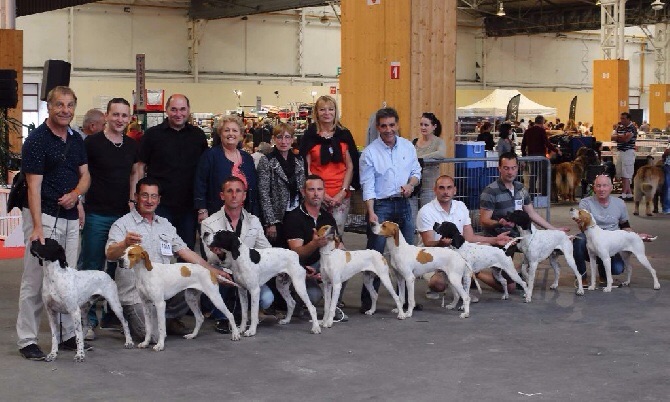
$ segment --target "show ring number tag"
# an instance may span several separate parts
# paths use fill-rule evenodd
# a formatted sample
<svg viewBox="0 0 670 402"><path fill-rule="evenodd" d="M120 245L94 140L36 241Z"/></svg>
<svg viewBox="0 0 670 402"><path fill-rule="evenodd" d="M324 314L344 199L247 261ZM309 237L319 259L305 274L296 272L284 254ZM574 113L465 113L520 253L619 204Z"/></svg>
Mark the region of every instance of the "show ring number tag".
<svg viewBox="0 0 670 402"><path fill-rule="evenodd" d="M515 205L515 210L522 210L523 208L523 200L519 199L515 199L514 201Z"/></svg>
<svg viewBox="0 0 670 402"><path fill-rule="evenodd" d="M173 256L172 249L172 247L170 243L166 241L161 241L160 246L161 250L161 254L164 256Z"/></svg>

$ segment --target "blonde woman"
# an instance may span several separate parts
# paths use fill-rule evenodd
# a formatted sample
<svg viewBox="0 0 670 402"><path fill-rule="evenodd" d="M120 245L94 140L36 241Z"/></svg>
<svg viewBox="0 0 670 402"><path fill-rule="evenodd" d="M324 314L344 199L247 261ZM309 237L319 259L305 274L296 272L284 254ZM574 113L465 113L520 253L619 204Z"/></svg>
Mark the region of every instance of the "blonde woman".
<svg viewBox="0 0 670 402"><path fill-rule="evenodd" d="M241 119L235 116L226 116L221 119L216 131L217 135L214 137L212 147L201 156L196 172L194 187L194 205L198 212L198 223L210 215L220 210L223 205L220 195L222 182L231 175L238 177L244 182L247 192L244 204L245 209L254 215L258 215L257 195L257 176L254 161L250 154L240 149L240 143L243 138L243 125Z"/></svg>
<svg viewBox="0 0 670 402"><path fill-rule="evenodd" d="M341 126L338 120L338 112L336 100L329 96L321 96L317 100L313 109L313 117L314 123L309 126L304 134L300 149L300 154L305 159L307 167L307 174L317 174L324 180L325 187L324 206L334 217L337 223L339 235L342 235L350 207L350 186L358 187L358 152L353 137L349 130Z"/></svg>

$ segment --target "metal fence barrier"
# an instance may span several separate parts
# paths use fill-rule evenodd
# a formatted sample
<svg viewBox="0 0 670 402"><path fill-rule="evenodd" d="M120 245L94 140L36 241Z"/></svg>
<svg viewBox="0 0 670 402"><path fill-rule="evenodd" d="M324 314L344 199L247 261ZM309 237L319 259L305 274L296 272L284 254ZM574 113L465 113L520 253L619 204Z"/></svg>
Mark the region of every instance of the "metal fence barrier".
<svg viewBox="0 0 670 402"><path fill-rule="evenodd" d="M455 198L465 203L469 210L473 229L476 233L482 231L479 220L480 195L483 189L499 177L498 167L498 158L476 158L447 158L424 160L424 168L439 165L442 171L446 170L454 178L457 189ZM550 218L551 178L551 165L549 159L541 156L519 157L520 168L517 180L521 181L529 191L535 207L541 215L543 209L548 222ZM366 228L365 209L360 192L355 192L353 196L350 213L345 227L345 231L364 233ZM432 189L435 183L426 183L422 178L422 185Z"/></svg>

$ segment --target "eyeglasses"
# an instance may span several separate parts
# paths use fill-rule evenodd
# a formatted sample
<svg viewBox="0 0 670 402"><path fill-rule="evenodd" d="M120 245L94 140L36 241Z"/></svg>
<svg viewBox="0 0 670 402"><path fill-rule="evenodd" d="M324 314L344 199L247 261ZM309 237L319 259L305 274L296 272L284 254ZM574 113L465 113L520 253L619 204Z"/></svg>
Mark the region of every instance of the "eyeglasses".
<svg viewBox="0 0 670 402"><path fill-rule="evenodd" d="M279 135L275 136L275 139L278 140L292 140L293 137L292 136L287 134L288 135Z"/></svg>
<svg viewBox="0 0 670 402"><path fill-rule="evenodd" d="M140 193L139 196L139 197L144 200L149 200L149 199L153 201L157 200L161 197L160 196L159 194Z"/></svg>

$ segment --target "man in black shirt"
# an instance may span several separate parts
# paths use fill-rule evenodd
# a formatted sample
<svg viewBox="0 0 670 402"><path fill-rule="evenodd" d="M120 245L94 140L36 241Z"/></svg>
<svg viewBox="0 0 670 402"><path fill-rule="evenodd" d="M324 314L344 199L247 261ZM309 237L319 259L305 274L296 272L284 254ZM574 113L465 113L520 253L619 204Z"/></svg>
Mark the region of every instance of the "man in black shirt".
<svg viewBox="0 0 670 402"><path fill-rule="evenodd" d="M337 230L337 225L333 216L322 207L325 190L323 179L317 175L308 175L301 190L304 202L297 208L285 215L283 224L288 247L299 255L300 263L307 271L306 285L310 301L315 305L323 296L322 291L319 285L320 279L320 248L327 244L327 238L317 236L317 230L324 225L329 225ZM335 320L343 321L348 318L338 309Z"/></svg>
<svg viewBox="0 0 670 402"><path fill-rule="evenodd" d="M105 116L106 124L104 130L88 136L84 141L86 149L91 177L91 185L84 202L85 217L83 226L80 259L82 270L104 270L106 265L105 248L110 228L115 221L130 211L128 199L134 199L135 185L139 179L139 166L137 162L137 152L138 146L135 140L125 135L125 131L130 121L131 113L129 102L122 98L113 98L108 103ZM95 336L92 329L98 325L94 305L88 315L90 329L86 336L87 340L92 340ZM116 263L109 263L107 271L113 279Z"/></svg>
<svg viewBox="0 0 670 402"><path fill-rule="evenodd" d="M159 125L146 130L141 142L139 156L141 171L146 171L146 175L159 181L161 188L161 203L156 212L159 216L165 217L177 229L177 233L184 241L190 249L194 249L197 221L193 203L193 185L196 168L201 155L208 147L206 136L201 129L188 123L190 112L190 102L184 95L174 94L167 99L166 108L167 119Z"/></svg>

